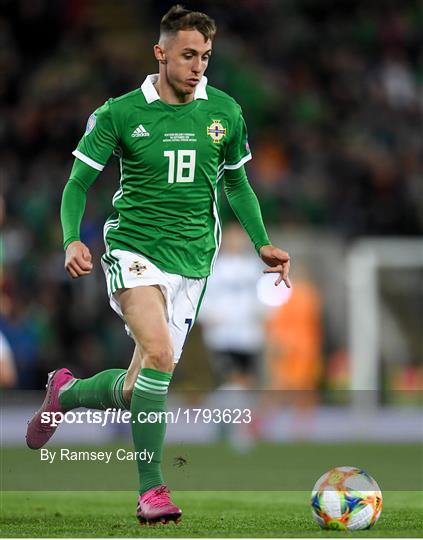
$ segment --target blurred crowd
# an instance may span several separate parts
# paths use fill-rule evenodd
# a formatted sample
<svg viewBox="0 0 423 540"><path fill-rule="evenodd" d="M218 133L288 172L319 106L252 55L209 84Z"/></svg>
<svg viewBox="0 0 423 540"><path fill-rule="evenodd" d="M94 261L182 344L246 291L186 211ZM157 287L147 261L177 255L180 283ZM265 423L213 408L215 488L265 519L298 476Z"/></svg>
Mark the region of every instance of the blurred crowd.
<svg viewBox="0 0 423 540"><path fill-rule="evenodd" d="M217 20L218 33L209 72L209 82L233 95L243 107L254 158L247 170L269 225L331 231L348 241L361 235L420 235L423 227L422 168L423 57L422 38L423 6L416 0L366 2L359 0L241 0L230 2L219 1L185 2L186 7L205 11ZM47 370L63 365L73 368L78 376L86 376L110 366L126 367L132 349L119 320L108 308L104 282L98 262L102 249L102 223L111 210L111 198L118 185L118 169L111 161L89 194L81 238L89 245L97 262L93 276L72 284L64 271L59 211L61 194L73 161L71 154L84 130L88 115L108 98L135 89L148 74L157 71L151 48L157 37L160 18L174 2L93 0L4 0L0 11L0 108L0 175L1 181L0 220L2 225L0 330L9 343L16 366L19 388L40 388ZM223 219L232 219L226 203L222 200Z"/></svg>

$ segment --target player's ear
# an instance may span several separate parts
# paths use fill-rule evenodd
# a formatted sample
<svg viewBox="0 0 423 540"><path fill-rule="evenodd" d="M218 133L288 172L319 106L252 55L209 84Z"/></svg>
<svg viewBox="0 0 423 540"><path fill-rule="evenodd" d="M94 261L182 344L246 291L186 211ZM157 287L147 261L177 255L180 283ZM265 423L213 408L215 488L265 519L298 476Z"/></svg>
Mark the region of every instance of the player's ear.
<svg viewBox="0 0 423 540"><path fill-rule="evenodd" d="M154 46L154 54L157 61L161 63L166 63L166 56L164 51L161 45L157 44L155 45Z"/></svg>

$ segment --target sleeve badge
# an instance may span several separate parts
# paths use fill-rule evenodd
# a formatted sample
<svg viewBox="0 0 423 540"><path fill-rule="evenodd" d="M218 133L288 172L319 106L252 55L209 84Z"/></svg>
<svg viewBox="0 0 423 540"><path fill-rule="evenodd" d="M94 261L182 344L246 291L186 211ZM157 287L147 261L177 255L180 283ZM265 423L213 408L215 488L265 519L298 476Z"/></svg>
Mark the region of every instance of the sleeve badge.
<svg viewBox="0 0 423 540"><path fill-rule="evenodd" d="M90 115L90 116L88 119L85 132L85 135L87 135L94 129L96 122L96 117L94 113Z"/></svg>

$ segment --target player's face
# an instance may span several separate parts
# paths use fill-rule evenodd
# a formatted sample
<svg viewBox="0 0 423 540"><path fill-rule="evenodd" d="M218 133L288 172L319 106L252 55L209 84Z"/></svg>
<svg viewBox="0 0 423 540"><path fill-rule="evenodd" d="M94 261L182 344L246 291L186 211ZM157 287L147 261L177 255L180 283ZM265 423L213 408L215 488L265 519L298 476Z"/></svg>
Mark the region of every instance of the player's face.
<svg viewBox="0 0 423 540"><path fill-rule="evenodd" d="M163 51L166 63L166 73L168 82L174 89L176 93L184 95L193 94L205 71L206 71L211 53L212 44L210 40L205 41L203 35L196 30L183 30L178 32L176 36L171 39L163 47Z"/></svg>

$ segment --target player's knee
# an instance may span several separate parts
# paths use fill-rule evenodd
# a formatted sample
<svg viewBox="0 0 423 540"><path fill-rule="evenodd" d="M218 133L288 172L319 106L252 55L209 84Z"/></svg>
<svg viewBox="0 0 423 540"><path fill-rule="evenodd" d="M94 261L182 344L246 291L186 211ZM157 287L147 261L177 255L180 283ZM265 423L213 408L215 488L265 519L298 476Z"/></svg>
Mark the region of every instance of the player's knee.
<svg viewBox="0 0 423 540"><path fill-rule="evenodd" d="M143 367L146 367L158 370L164 372L171 372L173 368L173 350L171 346L159 346L148 351L144 354L143 361Z"/></svg>

